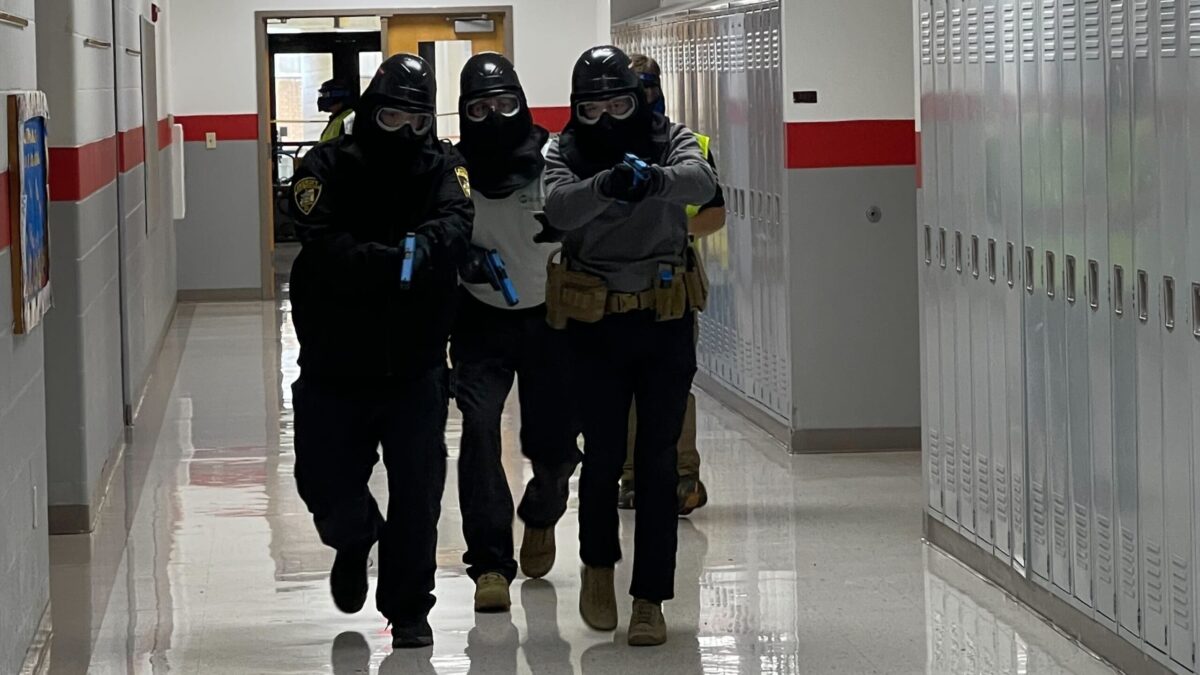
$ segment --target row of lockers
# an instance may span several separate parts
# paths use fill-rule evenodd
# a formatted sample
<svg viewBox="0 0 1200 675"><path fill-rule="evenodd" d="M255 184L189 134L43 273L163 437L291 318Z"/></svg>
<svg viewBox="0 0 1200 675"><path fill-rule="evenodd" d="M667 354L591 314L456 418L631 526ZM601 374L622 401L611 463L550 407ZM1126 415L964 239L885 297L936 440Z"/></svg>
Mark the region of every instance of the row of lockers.
<svg viewBox="0 0 1200 675"><path fill-rule="evenodd" d="M920 248L926 473L931 513L1176 670L1195 670L1198 544L1195 509L1200 500L1200 321L1200 0L918 0L922 169Z"/></svg>

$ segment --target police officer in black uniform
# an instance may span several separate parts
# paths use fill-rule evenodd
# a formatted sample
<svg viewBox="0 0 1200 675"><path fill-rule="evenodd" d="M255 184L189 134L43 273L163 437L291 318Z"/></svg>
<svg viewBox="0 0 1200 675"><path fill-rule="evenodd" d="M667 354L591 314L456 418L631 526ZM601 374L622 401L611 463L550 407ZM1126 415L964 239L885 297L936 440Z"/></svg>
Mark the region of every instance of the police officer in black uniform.
<svg viewBox="0 0 1200 675"><path fill-rule="evenodd" d="M302 249L293 268L290 291L299 344L301 376L294 385L296 483L324 543L338 551L329 581L336 606L347 614L359 611L366 601L368 552L379 541L378 609L391 623L395 648L432 645L427 616L434 603L437 525L446 471L445 429L448 407L448 376L444 358L457 294L457 267L464 261L471 234L473 213L468 175L459 154L435 136L436 81L430 65L419 57L401 54L384 62L359 102L353 133L312 148L295 176L293 208ZM381 447L388 475L389 505L385 520L367 486Z"/></svg>
<svg viewBox="0 0 1200 675"><path fill-rule="evenodd" d="M477 611L506 611L511 605L509 587L518 570L513 554L513 499L502 464L501 416L515 378L520 379L521 448L534 470L517 512L525 526L520 566L529 578L547 575L556 558L554 527L566 511L570 478L579 462L578 433L568 383L569 358L565 334L546 325L545 297L547 260L557 246L533 241L541 227L535 215L543 210L543 153L550 133L535 124L514 65L500 53L482 53L468 60L461 75L460 119L462 140L457 147L471 172L476 213L471 262L462 272L464 291L451 343L456 402L464 417L458 477L469 576L476 582L475 607ZM490 285L486 257L492 250L501 255L516 294L508 299Z"/></svg>
<svg viewBox="0 0 1200 675"><path fill-rule="evenodd" d="M615 47L596 47L584 53L575 66L572 84L572 118L560 138L548 150L546 174L548 224L563 236L563 265L550 272L547 303L551 321L567 327L586 445L580 487L580 554L585 566L580 606L585 623L598 630L614 630L617 623L613 571L621 557L617 494L625 454L630 405L635 399L638 422L634 452L636 491L635 559L630 592L635 600L627 639L632 646L660 645L668 639L661 604L673 597L678 522L676 451L697 360L693 342L693 312L704 305L703 286L688 253L688 204L704 204L716 194L716 178L692 131L653 112L628 56Z"/></svg>

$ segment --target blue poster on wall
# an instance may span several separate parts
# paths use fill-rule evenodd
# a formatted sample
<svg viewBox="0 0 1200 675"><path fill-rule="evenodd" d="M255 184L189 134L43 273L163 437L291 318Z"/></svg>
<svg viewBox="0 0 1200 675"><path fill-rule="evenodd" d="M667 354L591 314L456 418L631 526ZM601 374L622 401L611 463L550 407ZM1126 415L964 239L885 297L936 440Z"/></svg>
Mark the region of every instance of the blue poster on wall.
<svg viewBox="0 0 1200 675"><path fill-rule="evenodd" d="M10 95L8 99L9 136L11 193L15 196L11 203L12 242L14 333L27 333L37 326L51 306L48 216L49 191L48 174L47 124L48 112L45 95L41 92L25 92Z"/></svg>

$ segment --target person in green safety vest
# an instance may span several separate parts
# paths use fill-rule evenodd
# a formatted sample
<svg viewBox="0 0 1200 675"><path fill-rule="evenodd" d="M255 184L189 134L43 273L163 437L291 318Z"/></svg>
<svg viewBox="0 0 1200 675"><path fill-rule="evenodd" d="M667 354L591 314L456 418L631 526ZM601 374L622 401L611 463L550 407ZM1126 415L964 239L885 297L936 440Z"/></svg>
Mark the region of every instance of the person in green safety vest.
<svg viewBox="0 0 1200 675"><path fill-rule="evenodd" d="M706 505L708 500L707 490L700 478L700 460L696 440L697 436L696 403L694 395L689 395L684 424L677 447L679 483L678 488L679 514L685 516ZM702 205L692 205L687 208L689 233L693 239L710 235L725 227L725 200L718 180L717 192L710 201ZM653 58L639 54L631 54L632 68L638 73L653 111L666 117L665 99L662 91L660 66ZM631 408L630 418L628 452L621 481L618 504L621 509L633 509L635 504L633 447L636 436L636 416ZM716 167L711 138L697 132L692 132L715 173ZM699 334L697 324L696 339Z"/></svg>
<svg viewBox="0 0 1200 675"><path fill-rule="evenodd" d="M320 141L324 142L336 139L345 133L345 121L352 115L359 96L359 90L357 84L346 80L332 79L322 84L319 90L318 111L330 113L330 118L320 137Z"/></svg>

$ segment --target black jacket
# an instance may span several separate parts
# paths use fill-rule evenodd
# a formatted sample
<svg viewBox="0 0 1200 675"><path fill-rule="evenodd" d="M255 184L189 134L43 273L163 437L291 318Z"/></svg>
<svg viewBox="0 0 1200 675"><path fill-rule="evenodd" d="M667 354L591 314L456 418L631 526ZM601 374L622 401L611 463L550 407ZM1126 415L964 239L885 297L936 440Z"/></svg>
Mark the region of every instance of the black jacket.
<svg viewBox="0 0 1200 675"><path fill-rule="evenodd" d="M304 378L356 380L413 377L445 361L447 339L454 316L458 265L466 254L472 232L473 209L464 161L450 145L430 139L409 166L399 166L367 156L351 135L314 146L294 176L291 206L302 248L293 268L290 289L293 317L301 348L299 361ZM400 288L403 238L410 231L426 236L431 244L430 255L408 291Z"/></svg>

